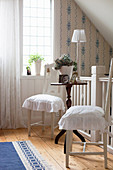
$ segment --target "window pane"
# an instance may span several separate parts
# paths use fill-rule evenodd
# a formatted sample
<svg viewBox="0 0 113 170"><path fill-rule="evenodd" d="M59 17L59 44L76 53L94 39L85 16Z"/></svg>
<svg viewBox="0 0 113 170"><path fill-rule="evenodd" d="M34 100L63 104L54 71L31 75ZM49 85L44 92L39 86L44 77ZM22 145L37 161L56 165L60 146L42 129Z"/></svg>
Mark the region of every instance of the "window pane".
<svg viewBox="0 0 113 170"><path fill-rule="evenodd" d="M50 38L46 37L44 39L44 45L49 46L50 46Z"/></svg>
<svg viewBox="0 0 113 170"><path fill-rule="evenodd" d="M30 30L30 35L35 36L36 36L37 28L38 27L32 27L31 25Z"/></svg>
<svg viewBox="0 0 113 170"><path fill-rule="evenodd" d="M30 50L30 54L34 54L37 53L37 47L35 46L31 46Z"/></svg>
<svg viewBox="0 0 113 170"><path fill-rule="evenodd" d="M36 27L38 23L38 18L31 18L30 22L31 20L31 26L35 26Z"/></svg>
<svg viewBox="0 0 113 170"><path fill-rule="evenodd" d="M46 18L44 20L44 27L49 27L50 25L50 19Z"/></svg>
<svg viewBox="0 0 113 170"><path fill-rule="evenodd" d="M50 47L45 47L45 54L49 56L51 54L51 50Z"/></svg>
<svg viewBox="0 0 113 170"><path fill-rule="evenodd" d="M50 10L49 9L45 9L44 13L44 17L50 17Z"/></svg>
<svg viewBox="0 0 113 170"><path fill-rule="evenodd" d="M25 0L27 1L24 0L23 3L24 9L26 7L30 7L30 4L31 0Z"/></svg>
<svg viewBox="0 0 113 170"><path fill-rule="evenodd" d="M23 20L23 25L26 26L30 26L30 18L26 17L24 17Z"/></svg>
<svg viewBox="0 0 113 170"><path fill-rule="evenodd" d="M41 27L45 26L44 25L44 19L42 18L38 18L38 22L37 25Z"/></svg>
<svg viewBox="0 0 113 170"><path fill-rule="evenodd" d="M30 37L24 36L23 45L30 45Z"/></svg>
<svg viewBox="0 0 113 170"><path fill-rule="evenodd" d="M44 38L42 37L38 37L37 40L37 45L40 45L38 46L42 45L41 46L44 45Z"/></svg>
<svg viewBox="0 0 113 170"><path fill-rule="evenodd" d="M23 30L23 35L25 36L26 35L30 35L30 27L24 27Z"/></svg>
<svg viewBox="0 0 113 170"><path fill-rule="evenodd" d="M31 11L30 16L33 17L37 17L37 8L31 8Z"/></svg>
<svg viewBox="0 0 113 170"><path fill-rule="evenodd" d="M31 37L31 42L30 43L31 45L35 45L36 47L37 44L36 37Z"/></svg>
<svg viewBox="0 0 113 170"><path fill-rule="evenodd" d="M46 7L44 1L45 0L38 0L38 7L42 8Z"/></svg>
<svg viewBox="0 0 113 170"><path fill-rule="evenodd" d="M46 8L50 8L50 0L45 0L44 5L45 3Z"/></svg>
<svg viewBox="0 0 113 170"><path fill-rule="evenodd" d="M31 0L31 7L37 7L38 1L39 0Z"/></svg>
<svg viewBox="0 0 113 170"><path fill-rule="evenodd" d="M30 13L31 9L26 7L25 9L24 7L23 16L30 16Z"/></svg>
<svg viewBox="0 0 113 170"><path fill-rule="evenodd" d="M43 57L44 55L44 53L43 46L38 46L38 52L40 52ZM45 58L45 57L44 56L44 58Z"/></svg>
<svg viewBox="0 0 113 170"><path fill-rule="evenodd" d="M24 46L23 51L23 55L25 55L29 56L29 46Z"/></svg>
<svg viewBox="0 0 113 170"><path fill-rule="evenodd" d="M45 35L51 36L50 32L50 28L45 28L44 31Z"/></svg>
<svg viewBox="0 0 113 170"><path fill-rule="evenodd" d="M45 36L44 29L44 27L39 27L37 30L39 35L41 36Z"/></svg>

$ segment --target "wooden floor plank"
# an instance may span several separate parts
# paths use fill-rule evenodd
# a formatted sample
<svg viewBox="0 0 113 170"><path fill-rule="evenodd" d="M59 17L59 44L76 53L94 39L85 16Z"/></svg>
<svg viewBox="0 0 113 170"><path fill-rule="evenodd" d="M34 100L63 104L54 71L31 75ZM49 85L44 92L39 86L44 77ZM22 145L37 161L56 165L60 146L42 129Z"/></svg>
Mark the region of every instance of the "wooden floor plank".
<svg viewBox="0 0 113 170"><path fill-rule="evenodd" d="M0 142L6 142L6 138L5 138L3 130L0 130Z"/></svg>
<svg viewBox="0 0 113 170"><path fill-rule="evenodd" d="M89 157L88 155L86 156L70 156L70 160L69 164L70 168L65 168L65 154L63 153L64 151L64 143L65 135L63 135L60 139L58 144L56 144L55 145L54 140L51 140L50 135L51 132L49 127L46 128L45 132L42 132L42 131L41 127L33 127L31 130L31 137L28 137L28 134L27 129L6 130L0 130L0 142L20 141L26 140L30 140L35 147L36 147L39 152L48 163L51 164L54 170L64 170L68 169L75 170L104 170L104 160L103 156L97 155L93 155ZM108 155L108 168L109 170L113 170L113 155L109 154ZM87 146L87 151L102 151L102 148L94 146ZM80 145L74 145L73 148L73 150L80 151L82 150L82 146ZM59 132L59 130L57 128L55 131L55 137ZM75 135L74 138L75 140L79 140Z"/></svg>
<svg viewBox="0 0 113 170"><path fill-rule="evenodd" d="M5 138L7 142L13 141L17 141L16 137L14 133L14 130L3 130Z"/></svg>

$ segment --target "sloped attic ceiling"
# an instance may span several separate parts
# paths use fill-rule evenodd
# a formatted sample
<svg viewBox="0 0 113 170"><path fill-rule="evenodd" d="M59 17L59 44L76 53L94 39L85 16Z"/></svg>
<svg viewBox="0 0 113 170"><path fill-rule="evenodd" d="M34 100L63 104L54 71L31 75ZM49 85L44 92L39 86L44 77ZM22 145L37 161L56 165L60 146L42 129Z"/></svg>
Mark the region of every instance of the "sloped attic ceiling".
<svg viewBox="0 0 113 170"><path fill-rule="evenodd" d="M110 45L113 47L113 0L75 0L75 1L79 6L82 10L92 22L99 31L103 36L109 44Z"/></svg>

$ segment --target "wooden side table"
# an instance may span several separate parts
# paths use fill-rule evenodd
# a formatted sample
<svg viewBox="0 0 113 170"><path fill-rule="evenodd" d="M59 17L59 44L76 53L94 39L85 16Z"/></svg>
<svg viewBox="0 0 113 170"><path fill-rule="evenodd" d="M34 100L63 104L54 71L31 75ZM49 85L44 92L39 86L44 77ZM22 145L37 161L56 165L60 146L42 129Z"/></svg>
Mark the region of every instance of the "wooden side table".
<svg viewBox="0 0 113 170"><path fill-rule="evenodd" d="M58 86L65 86L66 88L67 95L66 104L68 110L71 106L72 101L71 100L71 94L70 96L71 92L71 87L74 85L88 85L86 84L88 83L84 82L78 81L80 82L70 83L51 83L51 85ZM55 140L55 144L58 144L58 141L61 136L67 131L65 130L61 130L59 134L56 136ZM82 142L85 142L85 140L83 136L76 130L74 130L73 133L79 137ZM64 149L64 153L66 153L66 141L65 139Z"/></svg>

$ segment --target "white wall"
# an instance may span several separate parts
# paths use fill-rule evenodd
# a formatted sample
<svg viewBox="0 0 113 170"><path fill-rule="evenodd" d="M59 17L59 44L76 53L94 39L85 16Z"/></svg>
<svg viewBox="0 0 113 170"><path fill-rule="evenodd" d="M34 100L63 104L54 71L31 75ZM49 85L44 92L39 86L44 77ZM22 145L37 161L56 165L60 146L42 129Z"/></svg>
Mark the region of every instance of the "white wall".
<svg viewBox="0 0 113 170"><path fill-rule="evenodd" d="M92 22L95 26L100 32L109 44L113 47L113 0L75 0L76 4L77 3L87 16Z"/></svg>
<svg viewBox="0 0 113 170"><path fill-rule="evenodd" d="M76 43L72 43L71 41L74 29L84 29L86 34L86 38L87 42L81 44L80 49L79 55L81 55L81 76L90 76L91 74L91 66L96 65L94 66L105 65L106 67L106 73L108 73L109 69L109 65L110 61L113 56L113 49L108 43L102 35L82 10L77 4L74 0L60 0L60 4L59 4L59 0L54 0L58 2L56 6L55 4L55 10L58 14L56 14L55 23L55 28L60 27L60 34L59 32L59 28L56 30L55 45L59 44L56 48L55 53L55 57L59 57L63 54L69 54L72 59L76 61L77 57L76 48L77 47ZM80 0L81 4L82 3L87 0ZM58 20L59 16L60 14L60 21ZM112 35L109 36L112 37ZM57 48L59 47L60 49Z"/></svg>

